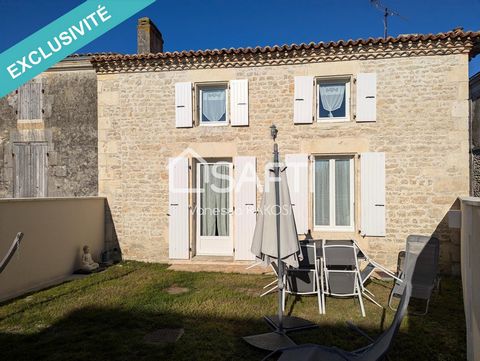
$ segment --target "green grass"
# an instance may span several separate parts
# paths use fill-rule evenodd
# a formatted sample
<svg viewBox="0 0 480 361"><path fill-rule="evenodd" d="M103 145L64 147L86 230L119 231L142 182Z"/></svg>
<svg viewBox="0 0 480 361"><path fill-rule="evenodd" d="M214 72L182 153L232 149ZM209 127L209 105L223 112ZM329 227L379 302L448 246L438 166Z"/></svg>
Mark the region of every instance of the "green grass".
<svg viewBox="0 0 480 361"><path fill-rule="evenodd" d="M169 271L166 265L125 262L103 272L13 300L0 306L0 360L7 360L261 360L267 353L252 348L242 340L243 336L269 331L261 316L276 313L276 295L258 298L263 286L272 280L272 276L211 273L193 273ZM460 280L447 278L442 280L442 291L434 295L429 314L423 317L409 316L404 321L390 353L391 360L465 360L465 327ZM366 318L361 317L357 301L327 298L327 315L319 316L315 297L290 298L287 305L287 312L319 323L319 329L290 334L297 343L313 342L352 350L365 345L366 340L346 327L345 321L352 320L373 337L390 324L393 314L390 310L384 311L366 300ZM184 327L185 333L177 343L164 345L147 344L143 340L144 335L159 328ZM386 304L391 283L375 281L368 286L382 304ZM189 288L189 292L171 296L164 290L173 285Z"/></svg>

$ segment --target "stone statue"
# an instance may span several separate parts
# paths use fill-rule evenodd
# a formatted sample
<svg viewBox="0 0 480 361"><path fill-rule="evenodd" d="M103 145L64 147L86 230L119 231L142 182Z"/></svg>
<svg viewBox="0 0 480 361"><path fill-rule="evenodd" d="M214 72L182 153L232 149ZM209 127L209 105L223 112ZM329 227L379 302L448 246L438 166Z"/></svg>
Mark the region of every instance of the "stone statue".
<svg viewBox="0 0 480 361"><path fill-rule="evenodd" d="M82 260L81 269L85 271L91 271L95 270L99 268L99 264L93 261L92 256L91 256L89 247L86 244L83 248L84 255L83 253L82 258Z"/></svg>

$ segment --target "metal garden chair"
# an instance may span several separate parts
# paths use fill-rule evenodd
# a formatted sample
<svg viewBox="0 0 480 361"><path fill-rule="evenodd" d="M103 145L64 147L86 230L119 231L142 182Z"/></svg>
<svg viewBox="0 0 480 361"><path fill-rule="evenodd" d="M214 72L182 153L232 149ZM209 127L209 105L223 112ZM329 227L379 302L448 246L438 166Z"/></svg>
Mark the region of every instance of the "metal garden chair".
<svg viewBox="0 0 480 361"><path fill-rule="evenodd" d="M306 361L316 361L320 360L331 361L379 361L385 358L396 335L403 319L407 311L408 305L412 292L412 276L414 272L418 257L425 243L420 240L416 244L411 247L407 253L404 272L403 285L404 285L400 303L392 323L378 338L368 345L355 351L349 352L338 348L312 344L308 344L289 347L277 350L268 355L263 361L274 359L281 361L295 361L299 360Z"/></svg>
<svg viewBox="0 0 480 361"><path fill-rule="evenodd" d="M339 297L358 297L362 316L365 317L365 312L362 298L363 292L363 284L362 286L357 256L358 250L353 241L345 241L325 240L322 245L323 255L323 272L325 280L325 284L324 293L328 295Z"/></svg>
<svg viewBox="0 0 480 361"><path fill-rule="evenodd" d="M426 236L411 235L407 237L406 251L405 254L408 254L410 248L419 242L423 242L426 244L418 259L418 263L412 278L412 298L421 299L426 301L425 312L412 314L423 315L427 314L432 293L435 287L439 285L438 267L440 242L438 238ZM396 281L389 298L389 307L394 310L392 303L394 297L399 297L403 292L403 282ZM398 275L402 280L405 274L403 257L400 255L398 265Z"/></svg>
<svg viewBox="0 0 480 361"><path fill-rule="evenodd" d="M299 268L288 268L286 274L286 287L284 287L283 306L283 310L285 307L286 293L297 295L317 295L319 311L320 314L324 313L324 306L322 300L323 279L321 276L321 270L319 265L319 261L317 257L317 252L315 244L301 244L301 251L304 259L299 262Z"/></svg>

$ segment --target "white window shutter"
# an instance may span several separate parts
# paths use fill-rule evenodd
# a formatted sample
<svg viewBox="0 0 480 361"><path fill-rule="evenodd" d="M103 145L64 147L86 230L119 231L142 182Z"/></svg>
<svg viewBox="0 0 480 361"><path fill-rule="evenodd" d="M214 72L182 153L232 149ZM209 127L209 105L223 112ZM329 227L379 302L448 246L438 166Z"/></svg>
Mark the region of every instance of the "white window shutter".
<svg viewBox="0 0 480 361"><path fill-rule="evenodd" d="M309 163L307 154L287 154L285 158L287 177L290 193L296 224L298 234L304 234L308 232L308 171Z"/></svg>
<svg viewBox="0 0 480 361"><path fill-rule="evenodd" d="M294 124L307 124L313 122L313 93L314 89L312 76L296 76L294 79Z"/></svg>
<svg viewBox="0 0 480 361"><path fill-rule="evenodd" d="M192 82L181 82L175 84L175 98L176 120L176 128L193 127L193 120L192 97Z"/></svg>
<svg viewBox="0 0 480 361"><path fill-rule="evenodd" d="M244 79L240 80L234 80L230 81L230 120L232 126L248 126L249 122L249 115L248 92L248 79Z"/></svg>
<svg viewBox="0 0 480 361"><path fill-rule="evenodd" d="M235 260L253 260L256 258L251 251L251 247L256 221L256 158L249 156L234 157L235 195Z"/></svg>
<svg viewBox="0 0 480 361"><path fill-rule="evenodd" d="M385 153L361 153L361 233L362 236L385 236L386 232L385 215Z"/></svg>
<svg viewBox="0 0 480 361"><path fill-rule="evenodd" d="M189 194L188 190L189 180L189 169L188 158L182 157L169 158L169 209L168 213L169 217L169 259L189 259L189 221L190 217L189 208Z"/></svg>
<svg viewBox="0 0 480 361"><path fill-rule="evenodd" d="M376 122L376 109L377 77L376 73L360 73L357 75L356 86L357 95L356 114L356 122Z"/></svg>

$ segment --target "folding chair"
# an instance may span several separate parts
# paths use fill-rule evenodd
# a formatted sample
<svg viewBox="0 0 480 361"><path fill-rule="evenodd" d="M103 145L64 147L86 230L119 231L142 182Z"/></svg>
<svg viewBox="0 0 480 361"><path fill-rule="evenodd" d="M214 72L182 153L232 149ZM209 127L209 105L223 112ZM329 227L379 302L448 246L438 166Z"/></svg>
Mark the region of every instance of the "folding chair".
<svg viewBox="0 0 480 361"><path fill-rule="evenodd" d="M270 265L273 271L275 276L275 280L274 280L263 287L263 289L265 289L270 288L264 292L259 296L262 297L273 292L274 291L278 288L278 279L277 281L278 273L278 267L276 263L274 262L273 261Z"/></svg>
<svg viewBox="0 0 480 361"><path fill-rule="evenodd" d="M422 313L414 313L412 314L423 315L427 314L432 293L434 289L439 284L438 271L439 252L440 244L438 238L426 236L411 235L407 237L406 252L403 253L408 255L409 249L420 242L426 244L418 258L418 263L412 278L412 298L422 299L426 301L425 311ZM404 287L403 282L397 281L394 286L390 295L389 302L389 307L394 310L392 304L393 298L401 296ZM405 272L405 257L400 254L398 265L398 276L403 279Z"/></svg>
<svg viewBox="0 0 480 361"><path fill-rule="evenodd" d="M339 297L358 297L362 316L365 317L365 312L362 298L363 290L359 269L357 256L358 250L355 244L352 240L344 240L340 241L332 240L325 240L322 245L323 255L323 272L325 280L325 286L324 293L328 295Z"/></svg>
<svg viewBox="0 0 480 361"><path fill-rule="evenodd" d="M397 333L407 310L412 290L412 285L411 281L417 261L417 257L421 250L422 244L418 244L419 248L413 249L407 255L404 282L404 288L398 310L397 310L392 323L379 337L366 346L354 351L347 351L334 347L312 344L308 344L289 347L276 350L267 356L264 360L295 361L299 360L306 361L328 360L331 361L379 361L385 359Z"/></svg>
<svg viewBox="0 0 480 361"><path fill-rule="evenodd" d="M303 258L299 263L299 268L288 268L286 272L286 281L284 289L283 304L283 311L285 308L286 293L297 295L317 295L318 301L319 313L323 315L324 311L322 293L323 285L320 280L321 271L319 265L319 261L317 258L317 250L315 244L300 244Z"/></svg>

